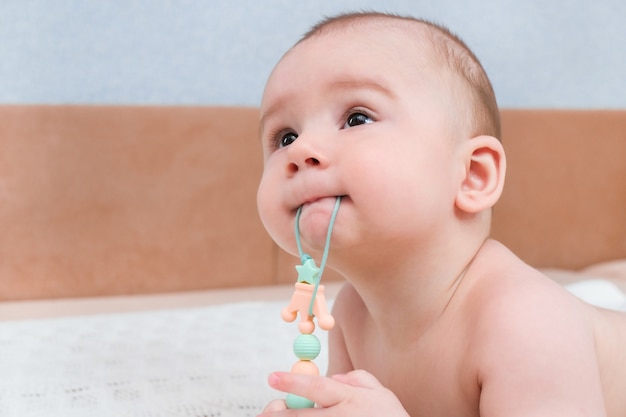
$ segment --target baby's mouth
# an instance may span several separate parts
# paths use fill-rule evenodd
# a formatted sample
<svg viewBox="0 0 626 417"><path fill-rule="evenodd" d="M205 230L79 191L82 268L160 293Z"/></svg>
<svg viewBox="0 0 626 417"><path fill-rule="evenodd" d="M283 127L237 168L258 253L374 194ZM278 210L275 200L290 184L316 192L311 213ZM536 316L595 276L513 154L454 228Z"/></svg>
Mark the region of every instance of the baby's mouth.
<svg viewBox="0 0 626 417"><path fill-rule="evenodd" d="M303 208L312 206L317 205L329 203L327 204L335 204L336 200L339 198L343 199L347 196L343 195L340 195L336 196L332 195L332 196L317 197L309 199L302 203L299 207ZM298 207L296 207L297 211Z"/></svg>

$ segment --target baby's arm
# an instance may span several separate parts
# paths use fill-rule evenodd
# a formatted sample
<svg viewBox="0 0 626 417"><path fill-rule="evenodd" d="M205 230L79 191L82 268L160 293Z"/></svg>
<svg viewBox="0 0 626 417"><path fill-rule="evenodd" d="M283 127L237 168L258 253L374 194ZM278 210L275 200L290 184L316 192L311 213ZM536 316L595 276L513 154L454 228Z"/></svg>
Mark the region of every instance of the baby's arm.
<svg viewBox="0 0 626 417"><path fill-rule="evenodd" d="M501 303L494 303L484 313L488 319L481 320L476 332L476 347L471 351L478 354L479 382L481 386L480 415L484 417L508 416L513 417L606 416L595 347L594 332L589 318L585 316L586 308L568 297L557 294L543 295L538 291L518 297L502 297Z"/></svg>

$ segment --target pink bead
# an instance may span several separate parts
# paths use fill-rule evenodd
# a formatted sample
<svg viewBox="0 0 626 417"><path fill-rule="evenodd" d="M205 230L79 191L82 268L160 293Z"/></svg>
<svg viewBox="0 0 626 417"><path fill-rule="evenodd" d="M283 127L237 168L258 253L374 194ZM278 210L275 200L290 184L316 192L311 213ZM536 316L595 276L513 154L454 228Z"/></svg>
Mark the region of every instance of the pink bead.
<svg viewBox="0 0 626 417"><path fill-rule="evenodd" d="M317 366L311 361L306 360L302 360L297 362L292 366L291 371L292 373L319 376L319 370Z"/></svg>

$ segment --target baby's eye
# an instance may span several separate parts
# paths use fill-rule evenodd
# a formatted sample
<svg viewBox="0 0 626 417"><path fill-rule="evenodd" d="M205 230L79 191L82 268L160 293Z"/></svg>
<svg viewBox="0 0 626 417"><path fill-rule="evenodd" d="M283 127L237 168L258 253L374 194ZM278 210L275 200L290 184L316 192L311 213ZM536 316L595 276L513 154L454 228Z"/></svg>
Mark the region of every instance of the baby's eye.
<svg viewBox="0 0 626 417"><path fill-rule="evenodd" d="M373 121L370 117L365 114L361 112L354 112L349 115L344 125L344 128L357 126L365 124L372 123Z"/></svg>
<svg viewBox="0 0 626 417"><path fill-rule="evenodd" d="M285 147L291 144L296 140L298 136L296 133L292 132L288 132L281 135L280 134L279 141L279 146L281 147Z"/></svg>

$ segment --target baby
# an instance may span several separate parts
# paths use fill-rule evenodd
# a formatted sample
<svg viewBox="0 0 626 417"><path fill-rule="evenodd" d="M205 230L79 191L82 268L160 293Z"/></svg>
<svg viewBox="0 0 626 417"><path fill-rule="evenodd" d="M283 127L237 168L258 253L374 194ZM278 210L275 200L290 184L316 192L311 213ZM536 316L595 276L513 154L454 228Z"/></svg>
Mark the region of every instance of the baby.
<svg viewBox="0 0 626 417"><path fill-rule="evenodd" d="M506 162L500 136L499 115L492 87L480 63L464 43L446 29L419 19L371 13L336 16L319 24L285 54L270 75L261 104L261 133L265 167L258 192L259 216L273 239L288 252L297 254L294 224L298 208L301 245L315 260L321 257L336 197L342 197L333 230L328 264L347 279L332 308L336 324L329 336L329 377L276 372L268 377L272 388L310 399L318 405L313 409L287 410L283 399L270 402L263 414L269 416L532 416L626 416L626 314L593 308L523 262L501 244L489 238L491 209L500 197L504 182Z"/></svg>

